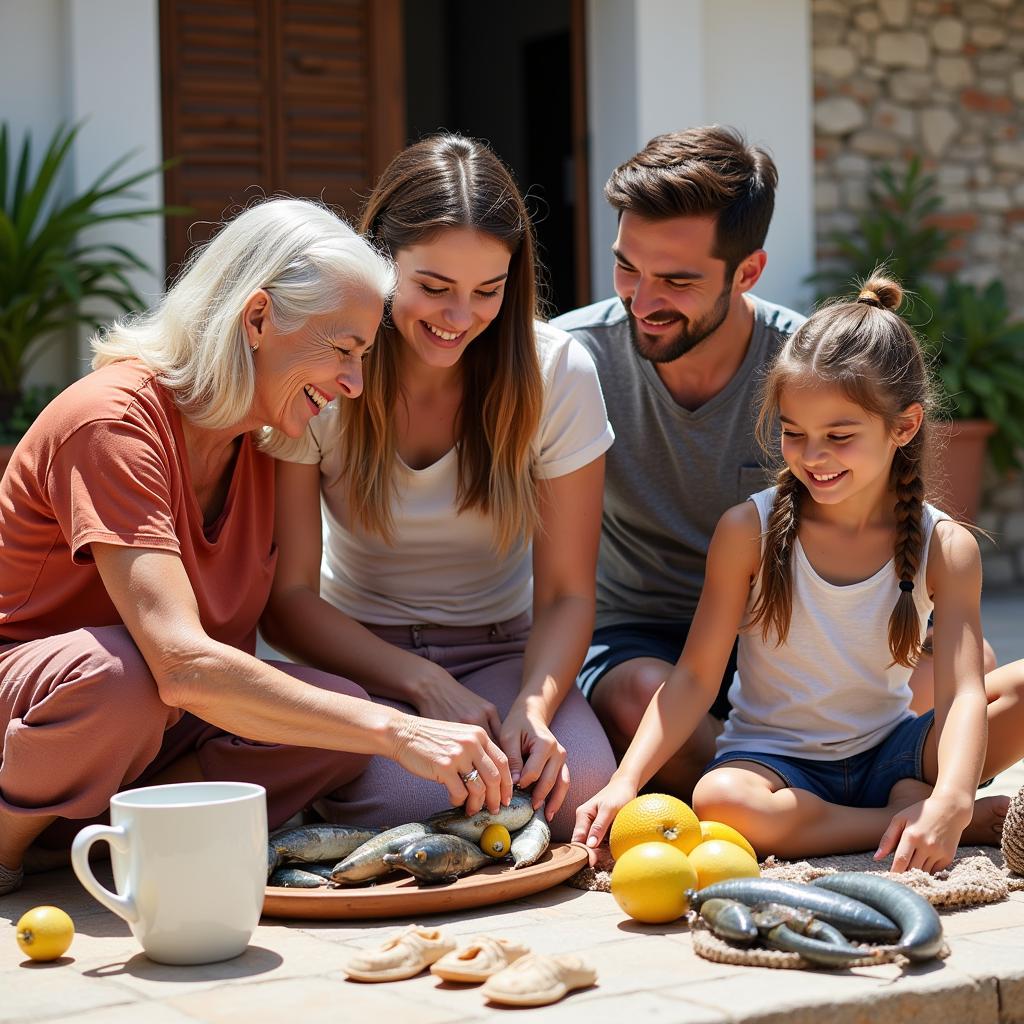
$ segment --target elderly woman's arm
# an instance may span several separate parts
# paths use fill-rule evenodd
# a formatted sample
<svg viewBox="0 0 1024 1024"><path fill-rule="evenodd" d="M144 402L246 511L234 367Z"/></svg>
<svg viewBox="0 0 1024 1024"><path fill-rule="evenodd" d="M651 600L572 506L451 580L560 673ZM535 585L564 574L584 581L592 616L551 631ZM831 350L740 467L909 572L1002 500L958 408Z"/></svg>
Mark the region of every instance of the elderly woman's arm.
<svg viewBox="0 0 1024 1024"><path fill-rule="evenodd" d="M92 555L107 591L154 676L162 700L228 732L254 740L383 755L397 761L410 772L444 784L454 805L467 801L467 811L472 814L484 803L493 810L512 796L506 758L482 728L418 718L373 703L323 690L294 678L241 651L209 638L201 624L194 593L180 559L172 552L93 543ZM477 768L485 785L469 793L459 776Z"/></svg>
<svg viewBox="0 0 1024 1024"><path fill-rule="evenodd" d="M525 654L521 691L502 725L499 742L509 758L511 774L523 787L532 785L535 807L545 798L547 817L552 818L568 792L569 780L565 750L549 728L559 705L575 684L575 678L591 640L594 620L596 563L600 530L605 459L603 455L566 476L542 481L539 489L541 522L533 541L534 596L533 601L533 623Z"/></svg>
<svg viewBox="0 0 1024 1024"><path fill-rule="evenodd" d="M412 705L422 717L479 725L497 739L501 723L494 705L470 691L434 662L386 642L320 596L321 534L319 466L279 461L276 468L277 486L275 537L278 547L278 559L270 599L261 623L262 634L276 648L307 663L359 681L370 693Z"/></svg>

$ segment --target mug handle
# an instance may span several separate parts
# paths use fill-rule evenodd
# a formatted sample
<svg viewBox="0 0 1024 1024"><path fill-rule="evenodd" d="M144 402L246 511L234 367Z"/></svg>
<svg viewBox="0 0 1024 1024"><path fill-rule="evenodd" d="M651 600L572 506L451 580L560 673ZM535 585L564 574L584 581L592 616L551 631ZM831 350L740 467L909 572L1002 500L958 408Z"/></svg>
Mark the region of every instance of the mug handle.
<svg viewBox="0 0 1024 1024"><path fill-rule="evenodd" d="M126 828L117 826L91 825L81 830L74 839L71 850L72 866L81 884L97 901L129 923L135 923L140 917L136 903L130 893L121 896L109 890L98 882L93 873L88 858L89 850L95 841L105 841L122 853L126 853L128 848L128 833Z"/></svg>

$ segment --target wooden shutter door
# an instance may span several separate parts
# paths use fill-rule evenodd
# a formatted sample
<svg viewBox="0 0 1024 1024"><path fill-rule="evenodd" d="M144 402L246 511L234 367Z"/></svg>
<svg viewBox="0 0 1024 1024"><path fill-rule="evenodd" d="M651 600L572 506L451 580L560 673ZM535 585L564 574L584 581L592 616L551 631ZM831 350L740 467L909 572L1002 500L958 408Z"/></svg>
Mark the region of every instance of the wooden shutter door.
<svg viewBox="0 0 1024 1024"><path fill-rule="evenodd" d="M404 126L400 0L161 0L160 13L164 153L180 162L165 173L165 202L192 207L193 213L167 222L167 269L172 278L190 245L206 239L223 219L260 195L280 193L319 198L354 217L378 173L403 142Z"/></svg>

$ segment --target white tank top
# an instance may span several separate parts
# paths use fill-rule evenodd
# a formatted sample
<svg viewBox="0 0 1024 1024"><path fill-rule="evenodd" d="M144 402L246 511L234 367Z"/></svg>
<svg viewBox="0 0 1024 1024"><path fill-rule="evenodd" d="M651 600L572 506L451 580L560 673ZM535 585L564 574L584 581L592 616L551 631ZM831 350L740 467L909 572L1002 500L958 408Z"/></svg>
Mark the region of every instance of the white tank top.
<svg viewBox="0 0 1024 1024"><path fill-rule="evenodd" d="M794 545L791 567L793 585L792 618L786 643L776 647L770 633L766 644L759 625L750 631L745 627L759 592L758 581L752 586L745 623L738 640L738 669L728 694L732 709L717 743L717 754L742 750L796 756L814 760L832 760L854 755L878 745L898 723L915 715L910 709L909 668L893 664L888 642L888 621L901 590L892 559L868 579L849 585L834 585L820 577L810 563L798 537ZM919 616L922 638L933 606L925 580L929 546L935 523L950 517L925 502L922 515L924 547L912 594ZM752 495L764 533L776 491L774 487Z"/></svg>

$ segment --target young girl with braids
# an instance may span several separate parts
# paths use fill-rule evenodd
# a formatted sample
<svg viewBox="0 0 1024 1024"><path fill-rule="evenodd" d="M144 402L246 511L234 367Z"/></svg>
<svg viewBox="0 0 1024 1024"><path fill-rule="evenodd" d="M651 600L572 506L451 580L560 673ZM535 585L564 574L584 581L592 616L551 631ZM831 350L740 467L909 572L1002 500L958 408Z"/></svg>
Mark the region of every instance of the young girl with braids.
<svg viewBox="0 0 1024 1024"><path fill-rule="evenodd" d="M747 836L760 854L789 858L873 849L877 860L894 853L893 871L916 867L933 872L950 864L960 840L998 844L1007 797L974 798L979 781L1015 763L1024 753L1024 661L996 670L983 679L980 619L981 556L973 534L924 500L931 397L926 367L914 334L896 311L903 297L899 284L876 274L854 300L821 308L785 343L764 382L757 433L767 448L781 428L782 467L775 485L724 513L710 545L705 583L689 639L676 665L649 705L635 738L608 786L579 809L574 838L596 847L619 809L648 782L707 712L738 631L738 671L729 693L732 710L717 741L717 754L694 789L693 806L700 818L727 822ZM935 708L917 717L910 709L909 678L934 610Z"/></svg>

